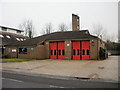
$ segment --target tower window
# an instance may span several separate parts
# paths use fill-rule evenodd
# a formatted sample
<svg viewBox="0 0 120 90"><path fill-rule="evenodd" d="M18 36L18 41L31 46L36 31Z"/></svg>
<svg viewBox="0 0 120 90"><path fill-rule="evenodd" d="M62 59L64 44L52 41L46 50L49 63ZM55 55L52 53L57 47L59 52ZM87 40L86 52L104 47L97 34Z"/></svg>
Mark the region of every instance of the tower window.
<svg viewBox="0 0 120 90"><path fill-rule="evenodd" d="M77 29L79 29L79 25L77 25Z"/></svg>

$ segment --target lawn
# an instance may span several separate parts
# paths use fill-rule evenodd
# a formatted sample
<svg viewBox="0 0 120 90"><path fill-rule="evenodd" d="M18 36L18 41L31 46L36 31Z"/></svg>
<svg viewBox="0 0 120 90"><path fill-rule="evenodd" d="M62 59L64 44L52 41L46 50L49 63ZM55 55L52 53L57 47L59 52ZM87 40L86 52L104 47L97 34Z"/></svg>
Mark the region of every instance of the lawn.
<svg viewBox="0 0 120 90"><path fill-rule="evenodd" d="M16 62L27 61L36 60L34 59L22 59L14 58L10 58L8 59L0 59L0 62Z"/></svg>

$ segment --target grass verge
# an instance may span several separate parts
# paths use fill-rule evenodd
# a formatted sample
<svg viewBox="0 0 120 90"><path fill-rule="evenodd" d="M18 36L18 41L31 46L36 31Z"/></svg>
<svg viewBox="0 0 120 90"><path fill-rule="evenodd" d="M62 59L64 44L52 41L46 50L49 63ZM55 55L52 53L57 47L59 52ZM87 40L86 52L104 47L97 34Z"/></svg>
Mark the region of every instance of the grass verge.
<svg viewBox="0 0 120 90"><path fill-rule="evenodd" d="M0 62L18 62L27 61L36 60L34 59L21 59L15 58L11 58L9 59L0 59Z"/></svg>

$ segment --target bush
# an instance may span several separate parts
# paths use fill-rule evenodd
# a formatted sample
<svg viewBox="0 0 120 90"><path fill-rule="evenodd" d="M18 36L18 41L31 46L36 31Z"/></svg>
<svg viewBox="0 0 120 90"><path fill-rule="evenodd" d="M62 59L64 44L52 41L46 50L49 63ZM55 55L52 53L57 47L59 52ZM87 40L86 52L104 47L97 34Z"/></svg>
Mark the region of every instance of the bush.
<svg viewBox="0 0 120 90"><path fill-rule="evenodd" d="M99 53L100 57L99 55L100 59L106 59L105 55L106 53L105 52L105 48L104 50L101 46L100 48L100 52Z"/></svg>

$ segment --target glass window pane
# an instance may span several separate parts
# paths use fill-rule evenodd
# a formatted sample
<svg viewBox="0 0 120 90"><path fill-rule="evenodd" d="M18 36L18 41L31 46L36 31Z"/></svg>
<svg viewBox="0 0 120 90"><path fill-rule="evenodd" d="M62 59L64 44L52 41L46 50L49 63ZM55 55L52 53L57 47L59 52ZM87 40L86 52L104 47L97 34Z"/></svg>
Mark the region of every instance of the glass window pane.
<svg viewBox="0 0 120 90"><path fill-rule="evenodd" d="M50 55L53 55L53 50L51 50Z"/></svg>
<svg viewBox="0 0 120 90"><path fill-rule="evenodd" d="M19 48L19 54L27 54L27 48Z"/></svg>
<svg viewBox="0 0 120 90"><path fill-rule="evenodd" d="M73 49L73 55L75 55L75 49Z"/></svg>
<svg viewBox="0 0 120 90"><path fill-rule="evenodd" d="M88 48L87 50L87 55L90 55Z"/></svg>
<svg viewBox="0 0 120 90"><path fill-rule="evenodd" d="M82 53L82 55L85 55L85 50L83 48Z"/></svg>
<svg viewBox="0 0 120 90"><path fill-rule="evenodd" d="M64 50L63 48L62 51L62 55L65 55Z"/></svg>
<svg viewBox="0 0 120 90"><path fill-rule="evenodd" d="M61 50L58 50L58 55L61 55Z"/></svg>
<svg viewBox="0 0 120 90"><path fill-rule="evenodd" d="M9 54L11 51L11 49L9 47L8 50Z"/></svg>
<svg viewBox="0 0 120 90"><path fill-rule="evenodd" d="M34 50L34 48L31 48L31 50Z"/></svg>
<svg viewBox="0 0 120 90"><path fill-rule="evenodd" d="M77 55L80 55L80 51L81 50L77 49Z"/></svg>
<svg viewBox="0 0 120 90"><path fill-rule="evenodd" d="M54 50L54 55L56 55L56 50Z"/></svg>

